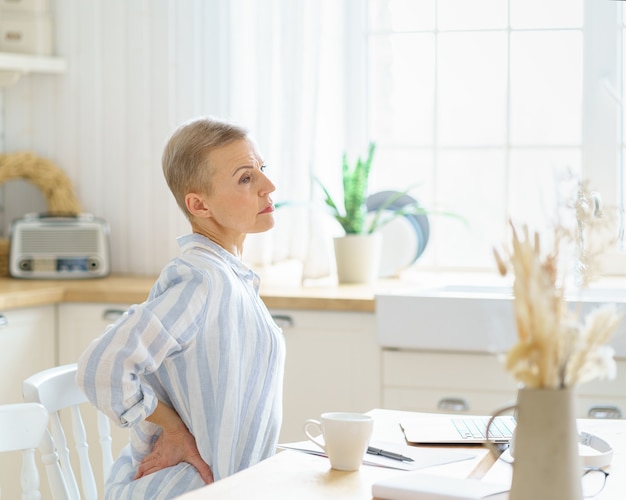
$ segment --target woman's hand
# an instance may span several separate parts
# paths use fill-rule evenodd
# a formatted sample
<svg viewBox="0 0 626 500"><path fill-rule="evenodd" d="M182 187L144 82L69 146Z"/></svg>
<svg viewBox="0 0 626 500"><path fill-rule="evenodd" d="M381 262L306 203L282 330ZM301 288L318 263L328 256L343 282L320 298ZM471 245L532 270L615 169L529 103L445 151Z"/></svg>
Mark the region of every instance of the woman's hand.
<svg viewBox="0 0 626 500"><path fill-rule="evenodd" d="M145 419L162 427L162 432L155 442L152 451L141 460L134 480L182 462L187 462L195 467L206 484L211 484L214 480L211 468L202 458L198 450L195 439L178 415L173 409L159 402L154 413Z"/></svg>

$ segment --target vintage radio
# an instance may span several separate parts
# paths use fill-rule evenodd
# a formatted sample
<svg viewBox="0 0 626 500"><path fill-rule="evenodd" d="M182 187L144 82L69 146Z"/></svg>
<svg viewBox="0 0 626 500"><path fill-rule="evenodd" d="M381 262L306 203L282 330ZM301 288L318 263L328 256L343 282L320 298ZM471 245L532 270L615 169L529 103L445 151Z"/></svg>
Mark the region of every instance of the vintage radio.
<svg viewBox="0 0 626 500"><path fill-rule="evenodd" d="M72 279L102 277L108 275L110 271L109 242L109 227L106 222L89 214L83 214L75 216L39 215L27 215L13 222L10 229L9 274L16 278L45 279Z"/></svg>

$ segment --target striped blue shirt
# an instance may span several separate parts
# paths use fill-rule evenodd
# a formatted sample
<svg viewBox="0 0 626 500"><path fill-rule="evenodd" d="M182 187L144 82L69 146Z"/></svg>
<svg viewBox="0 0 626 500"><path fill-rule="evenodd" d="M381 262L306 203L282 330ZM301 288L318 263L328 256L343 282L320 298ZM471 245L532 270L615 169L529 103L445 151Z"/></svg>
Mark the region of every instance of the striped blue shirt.
<svg viewBox="0 0 626 500"><path fill-rule="evenodd" d="M200 454L211 467L216 481L265 459L275 453L282 417L282 385L285 349L283 336L259 296L259 278L254 272L223 248L201 235L193 234L178 238L182 254L167 265L154 285L145 303L133 306L88 347L79 360L77 380L91 402L116 422L131 429L130 443L115 462L107 484L105 497L112 499L147 498L154 499L171 498L204 485L195 467L182 463L133 481L139 462L149 452L161 428L144 420L155 410L157 399L174 408L195 437Z"/></svg>

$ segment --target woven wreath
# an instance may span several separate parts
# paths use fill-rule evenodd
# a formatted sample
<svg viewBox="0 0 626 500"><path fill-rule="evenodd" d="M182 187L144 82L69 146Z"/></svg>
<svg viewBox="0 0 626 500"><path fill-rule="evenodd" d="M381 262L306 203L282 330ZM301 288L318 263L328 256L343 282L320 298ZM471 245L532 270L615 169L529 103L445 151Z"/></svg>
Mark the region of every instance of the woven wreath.
<svg viewBox="0 0 626 500"><path fill-rule="evenodd" d="M49 214L66 215L78 215L82 209L76 197L70 180L62 170L49 160L29 152L17 152L9 154L0 154L0 184L12 179L20 178L28 181L35 185L41 192L46 200Z"/></svg>
<svg viewBox="0 0 626 500"><path fill-rule="evenodd" d="M73 190L70 180L62 170L49 160L29 152L17 152L9 154L0 154L0 185L12 179L23 179L35 185L40 191L46 200L48 213L59 215L78 215L82 210ZM9 239L0 239L0 277L8 276L9 258Z"/></svg>

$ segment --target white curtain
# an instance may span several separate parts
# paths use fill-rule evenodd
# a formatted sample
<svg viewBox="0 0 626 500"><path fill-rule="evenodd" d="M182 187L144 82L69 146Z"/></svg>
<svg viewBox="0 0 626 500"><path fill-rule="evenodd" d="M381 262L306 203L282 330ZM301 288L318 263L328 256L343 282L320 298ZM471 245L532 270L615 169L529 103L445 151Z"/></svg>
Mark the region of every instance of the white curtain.
<svg viewBox="0 0 626 500"><path fill-rule="evenodd" d="M339 171L345 120L341 97L343 90L342 37L344 2L332 0L235 0L230 2L229 33L230 118L249 127L257 140L268 165L268 174L277 186L275 201L289 202L276 212L276 227L271 232L247 237L245 259L254 265L269 266L294 259L302 264L302 277L321 277L331 272L332 264L329 232L333 230L333 222L316 201L321 199L312 182L313 176L333 166Z"/></svg>

